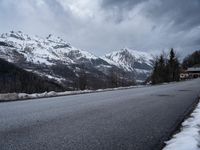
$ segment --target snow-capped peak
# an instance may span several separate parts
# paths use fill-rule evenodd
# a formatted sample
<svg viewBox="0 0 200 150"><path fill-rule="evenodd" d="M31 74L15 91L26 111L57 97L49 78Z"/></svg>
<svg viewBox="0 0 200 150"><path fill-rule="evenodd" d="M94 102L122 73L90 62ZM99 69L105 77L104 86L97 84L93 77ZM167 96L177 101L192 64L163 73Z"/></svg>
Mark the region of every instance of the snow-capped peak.
<svg viewBox="0 0 200 150"><path fill-rule="evenodd" d="M66 43L62 38L54 36L55 35L49 34L46 38L48 41L56 43Z"/></svg>
<svg viewBox="0 0 200 150"><path fill-rule="evenodd" d="M14 32L16 31L12 31L9 33L5 33L0 36L0 42L4 42L4 46L5 47L1 48L2 54L5 53L5 57L9 57L8 60L13 60L14 62L14 56L12 55L17 52L20 57L23 56L26 61L36 64L41 64L52 65L56 62L60 62L68 64L75 63L80 63L81 60L89 61L92 59L97 59L97 57L90 53L76 48L71 46L71 45L59 37L57 37L51 34L46 37L47 38L42 38L38 36L29 36L20 31ZM12 47L13 53L9 50L9 53L5 45L9 45Z"/></svg>
<svg viewBox="0 0 200 150"><path fill-rule="evenodd" d="M107 54L102 58L109 63L110 63L119 67L123 68L127 71L134 71L136 69L140 68L139 65L142 64L140 65L144 64L150 67L152 67L152 61L153 59L151 55L147 53L130 49L129 48L125 48L118 51L115 51L111 53Z"/></svg>
<svg viewBox="0 0 200 150"><path fill-rule="evenodd" d="M25 34L21 31L10 31L9 33L5 33L1 34L1 36L0 37L5 39L10 38L12 38L18 40L26 40L30 38L27 34Z"/></svg>

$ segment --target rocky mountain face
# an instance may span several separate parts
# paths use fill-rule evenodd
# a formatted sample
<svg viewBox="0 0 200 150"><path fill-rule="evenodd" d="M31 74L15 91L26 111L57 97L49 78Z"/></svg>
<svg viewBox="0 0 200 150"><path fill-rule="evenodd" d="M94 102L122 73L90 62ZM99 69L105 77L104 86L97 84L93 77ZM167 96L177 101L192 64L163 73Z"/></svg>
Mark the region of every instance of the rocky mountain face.
<svg viewBox="0 0 200 150"><path fill-rule="evenodd" d="M114 52L103 57L98 57L86 51L75 48L61 38L50 35L45 38L43 38L36 36L30 36L19 31L17 32L12 31L9 33L5 33L0 35L0 58L9 61L26 70L41 76L48 79L52 80L69 89L76 89L80 88L80 83L84 82L86 86L85 88L91 89L104 88L116 86L124 86L128 85L133 84L133 80L144 80L149 74L152 68L152 57L148 54L130 50L128 49L124 49L118 52ZM121 82L119 83L112 83L114 82Z"/></svg>
<svg viewBox="0 0 200 150"><path fill-rule="evenodd" d="M109 63L110 64L117 66L117 67L122 69L126 72L129 72L130 74L134 74L136 80L140 81L144 81L150 74L152 70L153 66L153 58L150 54L133 50L126 48L124 48L119 51L115 51L111 53L104 56L103 59Z"/></svg>

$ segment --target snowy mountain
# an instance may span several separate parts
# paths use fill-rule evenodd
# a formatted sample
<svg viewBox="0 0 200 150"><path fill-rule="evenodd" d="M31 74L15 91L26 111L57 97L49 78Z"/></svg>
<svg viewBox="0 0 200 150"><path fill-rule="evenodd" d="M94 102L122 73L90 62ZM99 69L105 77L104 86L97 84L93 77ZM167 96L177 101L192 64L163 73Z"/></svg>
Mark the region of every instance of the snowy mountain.
<svg viewBox="0 0 200 150"><path fill-rule="evenodd" d="M72 46L61 38L50 34L46 38L42 38L38 36L30 36L20 31L16 32L12 31L9 33L5 33L0 35L0 57L10 62L14 63L18 66L26 70L37 74L45 78L53 80L68 88L72 89L76 89L80 81L79 81L83 73L87 75L87 87L92 89L97 88L102 88L111 87L110 83L113 82L113 72L117 76L118 80L116 86L132 84L134 79L140 80L144 80L152 69L151 62L152 57L146 53L134 51L128 49L124 49L118 52L114 52L103 57L98 57L86 51L81 50L76 48Z"/></svg>
<svg viewBox="0 0 200 150"><path fill-rule="evenodd" d="M51 79L61 84L66 87L73 88L73 89L77 86L81 73L84 72L87 74L88 81L87 82L88 88L104 88L105 84L108 83L108 75L106 74L107 68L113 67L112 66L100 58L90 53L73 47L68 43L59 37L56 37L52 35L47 36L46 38L42 38L37 36L30 36L19 31L18 32L10 31L12 32L0 35L0 57L10 62L14 63L18 66L26 70L37 74L46 78Z"/></svg>
<svg viewBox="0 0 200 150"><path fill-rule="evenodd" d="M134 73L137 80L145 80L150 74L153 67L153 58L150 54L143 52L133 50L126 48L124 48L119 51L115 51L111 53L107 54L102 58L110 64L114 65L122 69L127 72L131 72Z"/></svg>
<svg viewBox="0 0 200 150"><path fill-rule="evenodd" d="M54 37L53 35L49 35L49 36L45 38L41 38L37 36L35 36L31 37L19 31L17 32L12 31L12 32L4 34L3 33L0 37L1 44L7 45L7 47L1 48L1 52L6 54L7 59L11 61L15 61L15 59L13 56L13 52L15 52L23 56L26 61L31 63L38 64L52 65L57 61L61 61L66 64L76 63L80 61L87 60L97 59L97 57L85 51L80 50L73 47L59 37ZM9 46L9 53L7 50Z"/></svg>

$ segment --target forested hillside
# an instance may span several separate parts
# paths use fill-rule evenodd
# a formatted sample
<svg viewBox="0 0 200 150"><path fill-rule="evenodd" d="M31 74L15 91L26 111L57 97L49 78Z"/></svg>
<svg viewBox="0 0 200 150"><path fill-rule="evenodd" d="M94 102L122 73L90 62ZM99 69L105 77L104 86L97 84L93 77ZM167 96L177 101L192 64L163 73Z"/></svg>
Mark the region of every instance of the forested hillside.
<svg viewBox="0 0 200 150"><path fill-rule="evenodd" d="M13 64L6 61L2 59L0 59L0 93L16 92L35 93L43 92L48 91L62 91L64 90L63 87L62 87L56 83L47 80L40 77L35 74L28 72L18 67L17 67Z"/></svg>

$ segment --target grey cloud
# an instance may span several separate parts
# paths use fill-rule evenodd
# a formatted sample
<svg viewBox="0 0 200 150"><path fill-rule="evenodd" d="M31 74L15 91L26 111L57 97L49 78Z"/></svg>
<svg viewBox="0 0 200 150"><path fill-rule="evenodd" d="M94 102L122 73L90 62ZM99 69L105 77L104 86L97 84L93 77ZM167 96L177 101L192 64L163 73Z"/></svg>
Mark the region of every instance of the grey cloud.
<svg viewBox="0 0 200 150"><path fill-rule="evenodd" d="M106 9L118 8L119 9L125 9L129 10L131 9L138 4L143 2L148 0L103 0L101 3L101 7L105 8Z"/></svg>
<svg viewBox="0 0 200 150"><path fill-rule="evenodd" d="M118 19L121 21L120 22L127 19L127 15L123 15L129 12L135 7L139 4L144 4L144 6L142 10L141 8L140 14L145 16L151 19L156 22L154 23L161 24L172 24L177 30L181 30L190 29L199 25L200 25L200 12L199 14L200 8L200 1L198 0L103 0L101 4L101 6L105 11L112 12L110 13L114 19Z"/></svg>
<svg viewBox="0 0 200 150"><path fill-rule="evenodd" d="M200 45L199 41L200 29L200 1L198 0L95 0L96 6L90 5L90 1L83 6L87 7L86 13L80 14L83 15L92 12L92 18L85 16L80 16L70 9L69 3L74 4L69 0L0 0L0 19L3 20L0 25L0 32L7 32L10 30L21 30L26 33L37 34L40 36L46 36L51 33L62 37L76 47L82 48L98 55L102 55L108 52L122 48L126 46L132 48L139 50L150 51L154 50L161 51L172 47L177 48L184 53L189 52L189 49L197 49ZM82 3L89 0L75 0L73 1ZM36 4L40 1L44 3L40 6ZM72 7L76 9L79 5ZM61 2L67 2L63 5ZM80 11L85 7L81 7ZM132 13L136 13L133 16Z"/></svg>
<svg viewBox="0 0 200 150"><path fill-rule="evenodd" d="M143 11L144 11L146 16L151 18L158 22L159 24L159 21L163 21L163 17L165 20L166 18L165 23L173 23L173 26L176 27L177 30L185 30L190 29L199 25L200 25L200 12L199 14L200 6L200 1L198 0L190 0L192 1L184 0L171 0L163 1L161 0L156 3L153 1L147 4Z"/></svg>
<svg viewBox="0 0 200 150"><path fill-rule="evenodd" d="M122 22L122 21L127 19L127 15L126 13L130 11L137 6L137 5L145 2L149 0L102 0L101 3L101 8L108 12L106 13L108 14L106 19L108 20L112 20L116 23L118 23Z"/></svg>

